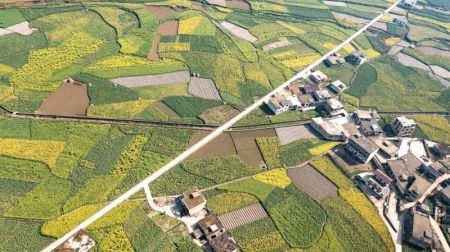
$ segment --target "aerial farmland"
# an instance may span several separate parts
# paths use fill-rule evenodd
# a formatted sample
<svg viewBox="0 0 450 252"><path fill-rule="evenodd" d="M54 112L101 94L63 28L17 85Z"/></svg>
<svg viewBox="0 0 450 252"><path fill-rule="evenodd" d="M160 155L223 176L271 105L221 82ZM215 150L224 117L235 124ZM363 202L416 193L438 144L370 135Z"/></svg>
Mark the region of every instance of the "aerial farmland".
<svg viewBox="0 0 450 252"><path fill-rule="evenodd" d="M444 0L275 0L230 0L56 1L0 0L0 251L218 251L450 251L450 3Z"/></svg>

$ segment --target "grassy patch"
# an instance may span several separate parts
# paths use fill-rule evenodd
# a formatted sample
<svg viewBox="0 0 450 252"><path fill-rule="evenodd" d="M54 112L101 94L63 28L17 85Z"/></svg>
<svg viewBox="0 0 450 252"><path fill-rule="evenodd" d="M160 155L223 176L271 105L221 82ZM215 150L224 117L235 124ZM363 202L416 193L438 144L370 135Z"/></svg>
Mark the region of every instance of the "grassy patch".
<svg viewBox="0 0 450 252"><path fill-rule="evenodd" d="M281 146L280 151L281 161L283 165L288 167L297 165L306 160L310 158L312 155L308 150L316 146L323 144L324 142L318 139L302 139L286 145Z"/></svg>
<svg viewBox="0 0 450 252"><path fill-rule="evenodd" d="M4 9L0 10L0 27L1 27L5 28L19 23L25 21L24 17L23 17L18 9Z"/></svg>
<svg viewBox="0 0 450 252"><path fill-rule="evenodd" d="M143 87L133 89L141 98L151 100L160 100L166 97L171 96L191 96L188 92L188 88L187 84L183 83L178 83L180 84L171 84L170 86L164 85L155 86Z"/></svg>
<svg viewBox="0 0 450 252"><path fill-rule="evenodd" d="M223 102L220 101L204 99L196 97L176 96L172 96L162 99L163 103L165 104L181 116L186 117L194 117L206 110L215 107L223 105Z"/></svg>
<svg viewBox="0 0 450 252"><path fill-rule="evenodd" d="M0 220L0 251L29 251L35 252L39 251L53 241L54 239L40 235L40 223L26 221L6 220Z"/></svg>
<svg viewBox="0 0 450 252"><path fill-rule="evenodd" d="M259 202L257 198L251 195L246 193L234 192L229 192L220 194L208 200L208 207L213 213L217 215L221 215L239 208L253 204Z"/></svg>

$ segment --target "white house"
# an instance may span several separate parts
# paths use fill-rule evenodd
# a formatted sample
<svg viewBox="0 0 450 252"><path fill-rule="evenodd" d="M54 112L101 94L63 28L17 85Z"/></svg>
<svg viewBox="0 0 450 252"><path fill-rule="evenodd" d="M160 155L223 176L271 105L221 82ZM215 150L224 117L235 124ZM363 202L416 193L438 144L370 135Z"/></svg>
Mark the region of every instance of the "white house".
<svg viewBox="0 0 450 252"><path fill-rule="evenodd" d="M325 90L314 91L313 96L317 102L318 103L322 103L326 101L331 99L332 97L328 91L328 90L323 89Z"/></svg>
<svg viewBox="0 0 450 252"><path fill-rule="evenodd" d="M285 96L277 94L277 95L272 96L266 103L266 104L271 111L275 114L279 114L288 111L290 106L289 107L289 102L286 98Z"/></svg>
<svg viewBox="0 0 450 252"><path fill-rule="evenodd" d="M317 70L310 75L310 79L317 84L321 84L327 82L329 77L322 72L318 70Z"/></svg>
<svg viewBox="0 0 450 252"><path fill-rule="evenodd" d="M339 94L340 93L348 88L347 85L345 85L342 81L338 80L337 80L333 82L332 82L330 86L330 88L334 91Z"/></svg>
<svg viewBox="0 0 450 252"><path fill-rule="evenodd" d="M194 215L204 209L206 205L206 200L204 197L200 192L197 187L194 187L188 190L189 191L184 192L181 201L183 205L188 211L189 215Z"/></svg>
<svg viewBox="0 0 450 252"><path fill-rule="evenodd" d="M340 101L334 98L328 100L326 100L324 104L324 107L328 114L331 115L337 115L343 113L344 113L344 107Z"/></svg>

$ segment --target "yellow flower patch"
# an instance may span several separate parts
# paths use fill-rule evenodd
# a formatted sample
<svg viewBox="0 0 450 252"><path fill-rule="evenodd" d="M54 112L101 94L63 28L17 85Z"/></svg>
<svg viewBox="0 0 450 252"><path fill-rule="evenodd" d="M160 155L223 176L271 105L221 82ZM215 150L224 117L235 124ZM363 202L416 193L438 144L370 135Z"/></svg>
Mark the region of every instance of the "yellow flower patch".
<svg viewBox="0 0 450 252"><path fill-rule="evenodd" d="M290 68L302 68L307 66L313 63L321 57L319 54L313 54L313 55L286 60L282 62L282 64Z"/></svg>
<svg viewBox="0 0 450 252"><path fill-rule="evenodd" d="M272 170L256 175L255 174L255 179L261 182L272 185L278 187L282 189L286 188L291 182L291 179L288 177L285 169L279 168L281 169L276 169Z"/></svg>
<svg viewBox="0 0 450 252"><path fill-rule="evenodd" d="M279 53L273 54L273 57L276 59L280 59L288 57L295 55L296 55L296 51L292 50L288 50L288 51L281 52Z"/></svg>
<svg viewBox="0 0 450 252"><path fill-rule="evenodd" d="M328 151L334 147L340 144L339 142L330 142L312 148L308 150L312 155L317 156L322 154Z"/></svg>
<svg viewBox="0 0 450 252"><path fill-rule="evenodd" d="M388 46L392 46L399 42L402 39L395 37L391 37L393 38L389 38L385 40L385 44Z"/></svg>
<svg viewBox="0 0 450 252"><path fill-rule="evenodd" d="M190 18L181 20L179 23L178 32L178 34L194 34L195 29L196 29L200 22L202 18L202 16L195 16Z"/></svg>
<svg viewBox="0 0 450 252"><path fill-rule="evenodd" d="M33 140L6 139L0 139L0 155L3 155L23 159L38 161L42 162L48 165L52 169L54 167L59 156L63 150L65 145L64 142L53 141Z"/></svg>
<svg viewBox="0 0 450 252"><path fill-rule="evenodd" d="M347 44L343 46L343 49L348 53L350 53L354 51L355 50L353 46L351 44Z"/></svg>
<svg viewBox="0 0 450 252"><path fill-rule="evenodd" d="M155 102L152 100L140 100L136 101L132 101L119 103L109 104L104 104L95 106L91 106L88 111L88 116L95 117L106 118L104 117L123 118L131 118L136 116L149 106Z"/></svg>
<svg viewBox="0 0 450 252"><path fill-rule="evenodd" d="M158 46L158 52L183 52L190 51L190 43L179 43L175 42L177 43L160 43Z"/></svg>
<svg viewBox="0 0 450 252"><path fill-rule="evenodd" d="M373 49L370 49L366 50L363 52L367 57L369 59L373 59L379 57L381 54L375 50Z"/></svg>
<svg viewBox="0 0 450 252"><path fill-rule="evenodd" d="M287 29L297 34L301 35L306 33L305 31L295 26L294 26L282 21L277 21L277 23L281 25Z"/></svg>

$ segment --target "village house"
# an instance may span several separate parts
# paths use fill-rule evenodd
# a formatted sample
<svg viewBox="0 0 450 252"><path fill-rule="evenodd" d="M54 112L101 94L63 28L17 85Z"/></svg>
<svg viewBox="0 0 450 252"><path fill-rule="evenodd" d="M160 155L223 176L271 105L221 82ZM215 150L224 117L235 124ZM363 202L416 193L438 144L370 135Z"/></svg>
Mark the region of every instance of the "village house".
<svg viewBox="0 0 450 252"><path fill-rule="evenodd" d="M266 102L267 107L275 114L279 114L285 112L289 110L289 102L286 98L286 97L282 95L277 94L273 96Z"/></svg>
<svg viewBox="0 0 450 252"><path fill-rule="evenodd" d="M95 246L95 241L89 237L89 236L84 230L80 230L73 236L67 240L53 251L56 252L86 252Z"/></svg>
<svg viewBox="0 0 450 252"><path fill-rule="evenodd" d="M319 85L312 83L308 83L304 85L303 84L302 89L305 94L311 94L315 92L320 90L320 89Z"/></svg>
<svg viewBox="0 0 450 252"><path fill-rule="evenodd" d="M204 218L197 223L198 227L203 235L207 240L209 240L225 233L225 229L220 221L216 216L212 214Z"/></svg>
<svg viewBox="0 0 450 252"><path fill-rule="evenodd" d="M298 95L293 94L286 97L286 101L287 100L289 105L289 109L294 110L300 110L301 108L301 104L297 96Z"/></svg>
<svg viewBox="0 0 450 252"><path fill-rule="evenodd" d="M326 101L331 99L332 97L328 91L326 90L318 90L320 91L315 91L313 94L314 99L316 100L317 104L322 103Z"/></svg>
<svg viewBox="0 0 450 252"><path fill-rule="evenodd" d="M359 51L358 50L354 50L351 54L347 56L347 61L352 64L355 65L360 65L364 64L367 59L366 56Z"/></svg>
<svg viewBox="0 0 450 252"><path fill-rule="evenodd" d="M338 53L334 53L328 57L325 61L325 64L329 67L336 67L344 65L346 62L344 58Z"/></svg>
<svg viewBox="0 0 450 252"><path fill-rule="evenodd" d="M404 198L409 201L413 201L425 193L425 192L432 183L420 176L419 172L424 166L423 162L413 154L409 152L397 160L388 160L387 162L386 171L393 179L395 183L394 184L398 191L400 196Z"/></svg>
<svg viewBox="0 0 450 252"><path fill-rule="evenodd" d="M404 222L404 229L403 240L423 249L431 248L433 241L433 231L431 226L430 221L428 216L418 211L413 207L408 210L405 215Z"/></svg>
<svg viewBox="0 0 450 252"><path fill-rule="evenodd" d="M197 187L194 187L183 193L183 195L181 199L182 204L186 209L190 216L192 216L201 211L205 208L206 204L206 200L202 194L200 192Z"/></svg>
<svg viewBox="0 0 450 252"><path fill-rule="evenodd" d="M416 122L403 116L399 116L401 117L396 117L394 121L391 124L391 128L394 133L399 137L410 136L413 132L414 131L416 126Z"/></svg>
<svg viewBox="0 0 450 252"><path fill-rule="evenodd" d="M301 105L301 110L304 111L315 109L315 101L313 97L309 94L306 94L298 96L298 99Z"/></svg>
<svg viewBox="0 0 450 252"><path fill-rule="evenodd" d="M356 158L366 164L367 163L373 158L379 149L379 147L371 141L371 140L364 136L359 134L354 134L356 135L351 135L348 139L347 145L346 143L345 145L345 149L349 152L353 154Z"/></svg>
<svg viewBox="0 0 450 252"><path fill-rule="evenodd" d="M227 234L229 233L224 233L220 235L213 238L209 240L209 243L214 251L217 252L234 252L238 251L238 248L236 243L234 239Z"/></svg>
<svg viewBox="0 0 450 252"><path fill-rule="evenodd" d="M408 23L408 21L406 17L395 17L393 21L396 24L403 27L406 27Z"/></svg>
<svg viewBox="0 0 450 252"><path fill-rule="evenodd" d="M321 117L317 117L312 119L311 126L322 135L325 139L333 141L344 141L348 137L348 133L343 126L339 124L332 121L329 121L325 120Z"/></svg>
<svg viewBox="0 0 450 252"><path fill-rule="evenodd" d="M432 151L437 155L439 159L446 161L450 160L450 147L444 142L439 142L433 146Z"/></svg>
<svg viewBox="0 0 450 252"><path fill-rule="evenodd" d="M417 1L415 0L402 0L399 4L398 6L405 9L410 10L414 8L417 3Z"/></svg>
<svg viewBox="0 0 450 252"><path fill-rule="evenodd" d="M341 94L340 93L348 88L347 85L345 85L342 81L338 80L337 80L333 82L332 82L330 86L330 89L337 93L337 94Z"/></svg>
<svg viewBox="0 0 450 252"><path fill-rule="evenodd" d="M439 161L437 161L428 166L424 165L422 168L422 172L423 171L425 176L432 180L436 180L439 177L447 173L449 173L450 170L448 168L445 164Z"/></svg>
<svg viewBox="0 0 450 252"><path fill-rule="evenodd" d="M447 186L439 192L440 197L445 204L450 206L450 185L448 186Z"/></svg>
<svg viewBox="0 0 450 252"><path fill-rule="evenodd" d="M336 99L332 98L333 99L326 100L326 102L324 104L324 108L327 112L328 114L333 116L336 115L340 114L345 113L344 107L340 101Z"/></svg>
<svg viewBox="0 0 450 252"><path fill-rule="evenodd" d="M360 128L361 133L367 136L372 136L379 135L383 133L383 131L381 127L376 119L373 118L369 120L365 120L361 121Z"/></svg>
<svg viewBox="0 0 450 252"><path fill-rule="evenodd" d="M380 154L386 158L393 158L397 153L399 149L396 145L389 140L384 138L382 135L378 135L374 136L371 136L368 138L380 148L379 154Z"/></svg>
<svg viewBox="0 0 450 252"><path fill-rule="evenodd" d="M392 179L381 170L380 169L376 169L373 173L373 175L366 176L364 179L365 184L369 187L379 200L380 199L381 199L389 193L389 185L391 184L392 180Z"/></svg>
<svg viewBox="0 0 450 252"><path fill-rule="evenodd" d="M315 83L319 85L320 84L326 83L328 80L328 76L326 75L322 72L318 70L316 71L315 71L310 75L310 79Z"/></svg>
<svg viewBox="0 0 450 252"><path fill-rule="evenodd" d="M379 118L379 116L376 110L356 110L355 112L354 110L353 116L355 120L355 123L359 125L363 121L369 121L373 119L378 120Z"/></svg>
<svg viewBox="0 0 450 252"><path fill-rule="evenodd" d="M440 223L448 225L450 225L450 206L446 206L442 207L442 213L440 215Z"/></svg>

